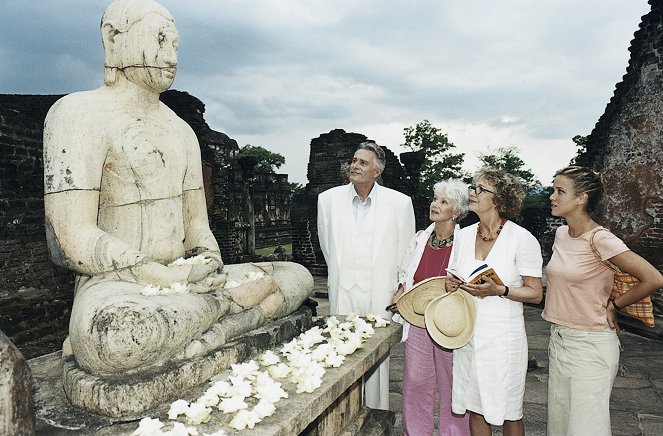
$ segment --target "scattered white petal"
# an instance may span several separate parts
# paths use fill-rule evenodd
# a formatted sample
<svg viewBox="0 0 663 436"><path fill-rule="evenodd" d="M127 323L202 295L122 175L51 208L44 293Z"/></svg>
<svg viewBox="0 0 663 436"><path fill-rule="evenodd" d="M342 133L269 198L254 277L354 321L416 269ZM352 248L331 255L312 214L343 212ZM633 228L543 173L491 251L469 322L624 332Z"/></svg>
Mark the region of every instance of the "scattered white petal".
<svg viewBox="0 0 663 436"><path fill-rule="evenodd" d="M147 417L139 421L139 427L131 434L138 436L153 436L162 435L163 433L160 429L165 425L158 419L154 419Z"/></svg>
<svg viewBox="0 0 663 436"><path fill-rule="evenodd" d="M212 409L207 407L205 404L195 402L190 404L188 409L185 414L188 423L192 425L196 425L207 422L210 418Z"/></svg>
<svg viewBox="0 0 663 436"><path fill-rule="evenodd" d="M268 350L262 354L259 360L260 360L260 364L264 366L269 366L278 364L280 361L280 357L273 352L274 351Z"/></svg>
<svg viewBox="0 0 663 436"><path fill-rule="evenodd" d="M197 436L199 433L195 427L188 427L184 425L184 424L180 422L176 422L171 430L163 433L164 436Z"/></svg>
<svg viewBox="0 0 663 436"><path fill-rule="evenodd" d="M220 410L225 413L233 413L239 410L248 408L248 404L244 401L244 397L238 396L225 399L220 402L217 407Z"/></svg>
<svg viewBox="0 0 663 436"><path fill-rule="evenodd" d="M179 399L171 403L168 413L168 418L171 420L175 420L180 414L185 414L189 407L189 402L183 399Z"/></svg>
<svg viewBox="0 0 663 436"><path fill-rule="evenodd" d="M242 430L248 427L248 428L253 429L256 423L260 422L261 420L256 412L247 410L239 410L233 419L230 421L229 426L238 430Z"/></svg>
<svg viewBox="0 0 663 436"><path fill-rule="evenodd" d="M207 389L206 393L212 394L221 397L225 397L229 396L228 393L231 388L231 384L224 380L215 381L214 384Z"/></svg>
<svg viewBox="0 0 663 436"><path fill-rule="evenodd" d="M275 412L276 408L274 403L272 402L261 400L256 405L253 410L257 415L260 419L270 416Z"/></svg>
<svg viewBox="0 0 663 436"><path fill-rule="evenodd" d="M279 364L268 367L268 369L267 370L271 377L279 379L284 378L288 376L290 372L290 370L289 366L283 363L279 363Z"/></svg>

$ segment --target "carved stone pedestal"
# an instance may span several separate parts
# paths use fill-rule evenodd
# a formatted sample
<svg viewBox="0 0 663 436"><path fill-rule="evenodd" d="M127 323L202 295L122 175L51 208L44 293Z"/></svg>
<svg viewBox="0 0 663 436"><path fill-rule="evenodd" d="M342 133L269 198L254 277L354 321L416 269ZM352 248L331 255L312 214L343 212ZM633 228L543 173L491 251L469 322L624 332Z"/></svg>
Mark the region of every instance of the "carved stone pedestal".
<svg viewBox="0 0 663 436"><path fill-rule="evenodd" d="M384 328L375 328L375 335L366 341L362 347L347 357L340 368L327 368L320 387L311 393L296 394L291 386L284 386L290 395L276 404L276 413L256 425L254 429L245 431L257 436L296 435L315 436L348 435L391 435L394 419L393 412L367 409L361 405L361 377L387 354L392 346L400 342L402 327L393 323ZM89 413L72 406L65 397L61 382L62 361L58 353L30 360L35 382L35 412L37 419L37 431L42 434L111 435L130 435L138 426L138 422L118 422L118 420ZM229 435L242 433L228 427L232 416L215 411L207 423L196 426L199 434L211 433L223 428ZM167 413L171 399L143 414L166 423L165 431L169 428ZM199 397L208 387L207 382L179 394L178 397L191 401Z"/></svg>

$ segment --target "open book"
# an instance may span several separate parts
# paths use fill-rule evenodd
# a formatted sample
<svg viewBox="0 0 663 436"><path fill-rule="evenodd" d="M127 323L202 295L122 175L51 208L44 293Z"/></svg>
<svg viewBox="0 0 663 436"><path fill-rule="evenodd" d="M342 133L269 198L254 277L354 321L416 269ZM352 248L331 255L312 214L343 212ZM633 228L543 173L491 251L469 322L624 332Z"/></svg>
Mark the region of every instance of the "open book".
<svg viewBox="0 0 663 436"><path fill-rule="evenodd" d="M493 280L496 284L500 285L504 285L503 281L500 278L493 268L488 266L487 264L483 264L477 268L471 273L466 277L464 277L459 273L455 270L451 268L447 268L446 270L448 273L453 275L465 283L470 284L480 284L485 283L484 277L488 277Z"/></svg>

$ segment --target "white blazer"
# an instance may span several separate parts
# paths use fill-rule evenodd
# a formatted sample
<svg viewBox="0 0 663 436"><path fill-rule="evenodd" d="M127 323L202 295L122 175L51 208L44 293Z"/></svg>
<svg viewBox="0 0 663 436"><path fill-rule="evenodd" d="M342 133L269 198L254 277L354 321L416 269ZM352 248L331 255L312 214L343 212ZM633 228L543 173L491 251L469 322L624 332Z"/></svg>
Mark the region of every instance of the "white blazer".
<svg viewBox="0 0 663 436"><path fill-rule="evenodd" d="M371 308L373 313L388 317L385 307L390 304L398 285L398 266L415 231L414 213L410 197L397 191L375 184L376 196L371 208L375 208L376 217L375 226L371 229L373 237L371 265L373 275ZM320 246L328 268L328 279L330 314L343 313L353 309L339 307L338 300L339 275L341 262L343 233L352 229L343 229L344 215L353 213L352 204L352 183L328 189L318 195L317 228Z"/></svg>

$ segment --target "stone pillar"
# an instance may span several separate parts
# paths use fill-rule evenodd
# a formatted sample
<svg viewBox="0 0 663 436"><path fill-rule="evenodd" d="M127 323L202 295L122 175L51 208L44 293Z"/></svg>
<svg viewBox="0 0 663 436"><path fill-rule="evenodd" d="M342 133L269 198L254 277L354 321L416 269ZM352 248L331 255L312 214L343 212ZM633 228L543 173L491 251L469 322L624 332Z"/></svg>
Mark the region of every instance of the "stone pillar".
<svg viewBox="0 0 663 436"><path fill-rule="evenodd" d="M0 434L20 436L34 434L33 406L32 397L32 378L30 369L26 360L9 338L0 331Z"/></svg>
<svg viewBox="0 0 663 436"><path fill-rule="evenodd" d="M251 255L255 254L255 217L252 193L253 195L252 189L255 176L255 167L258 161L258 158L254 156L242 156L237 159L241 168L244 181L244 203L246 218L249 225L247 239L246 248L247 254Z"/></svg>

